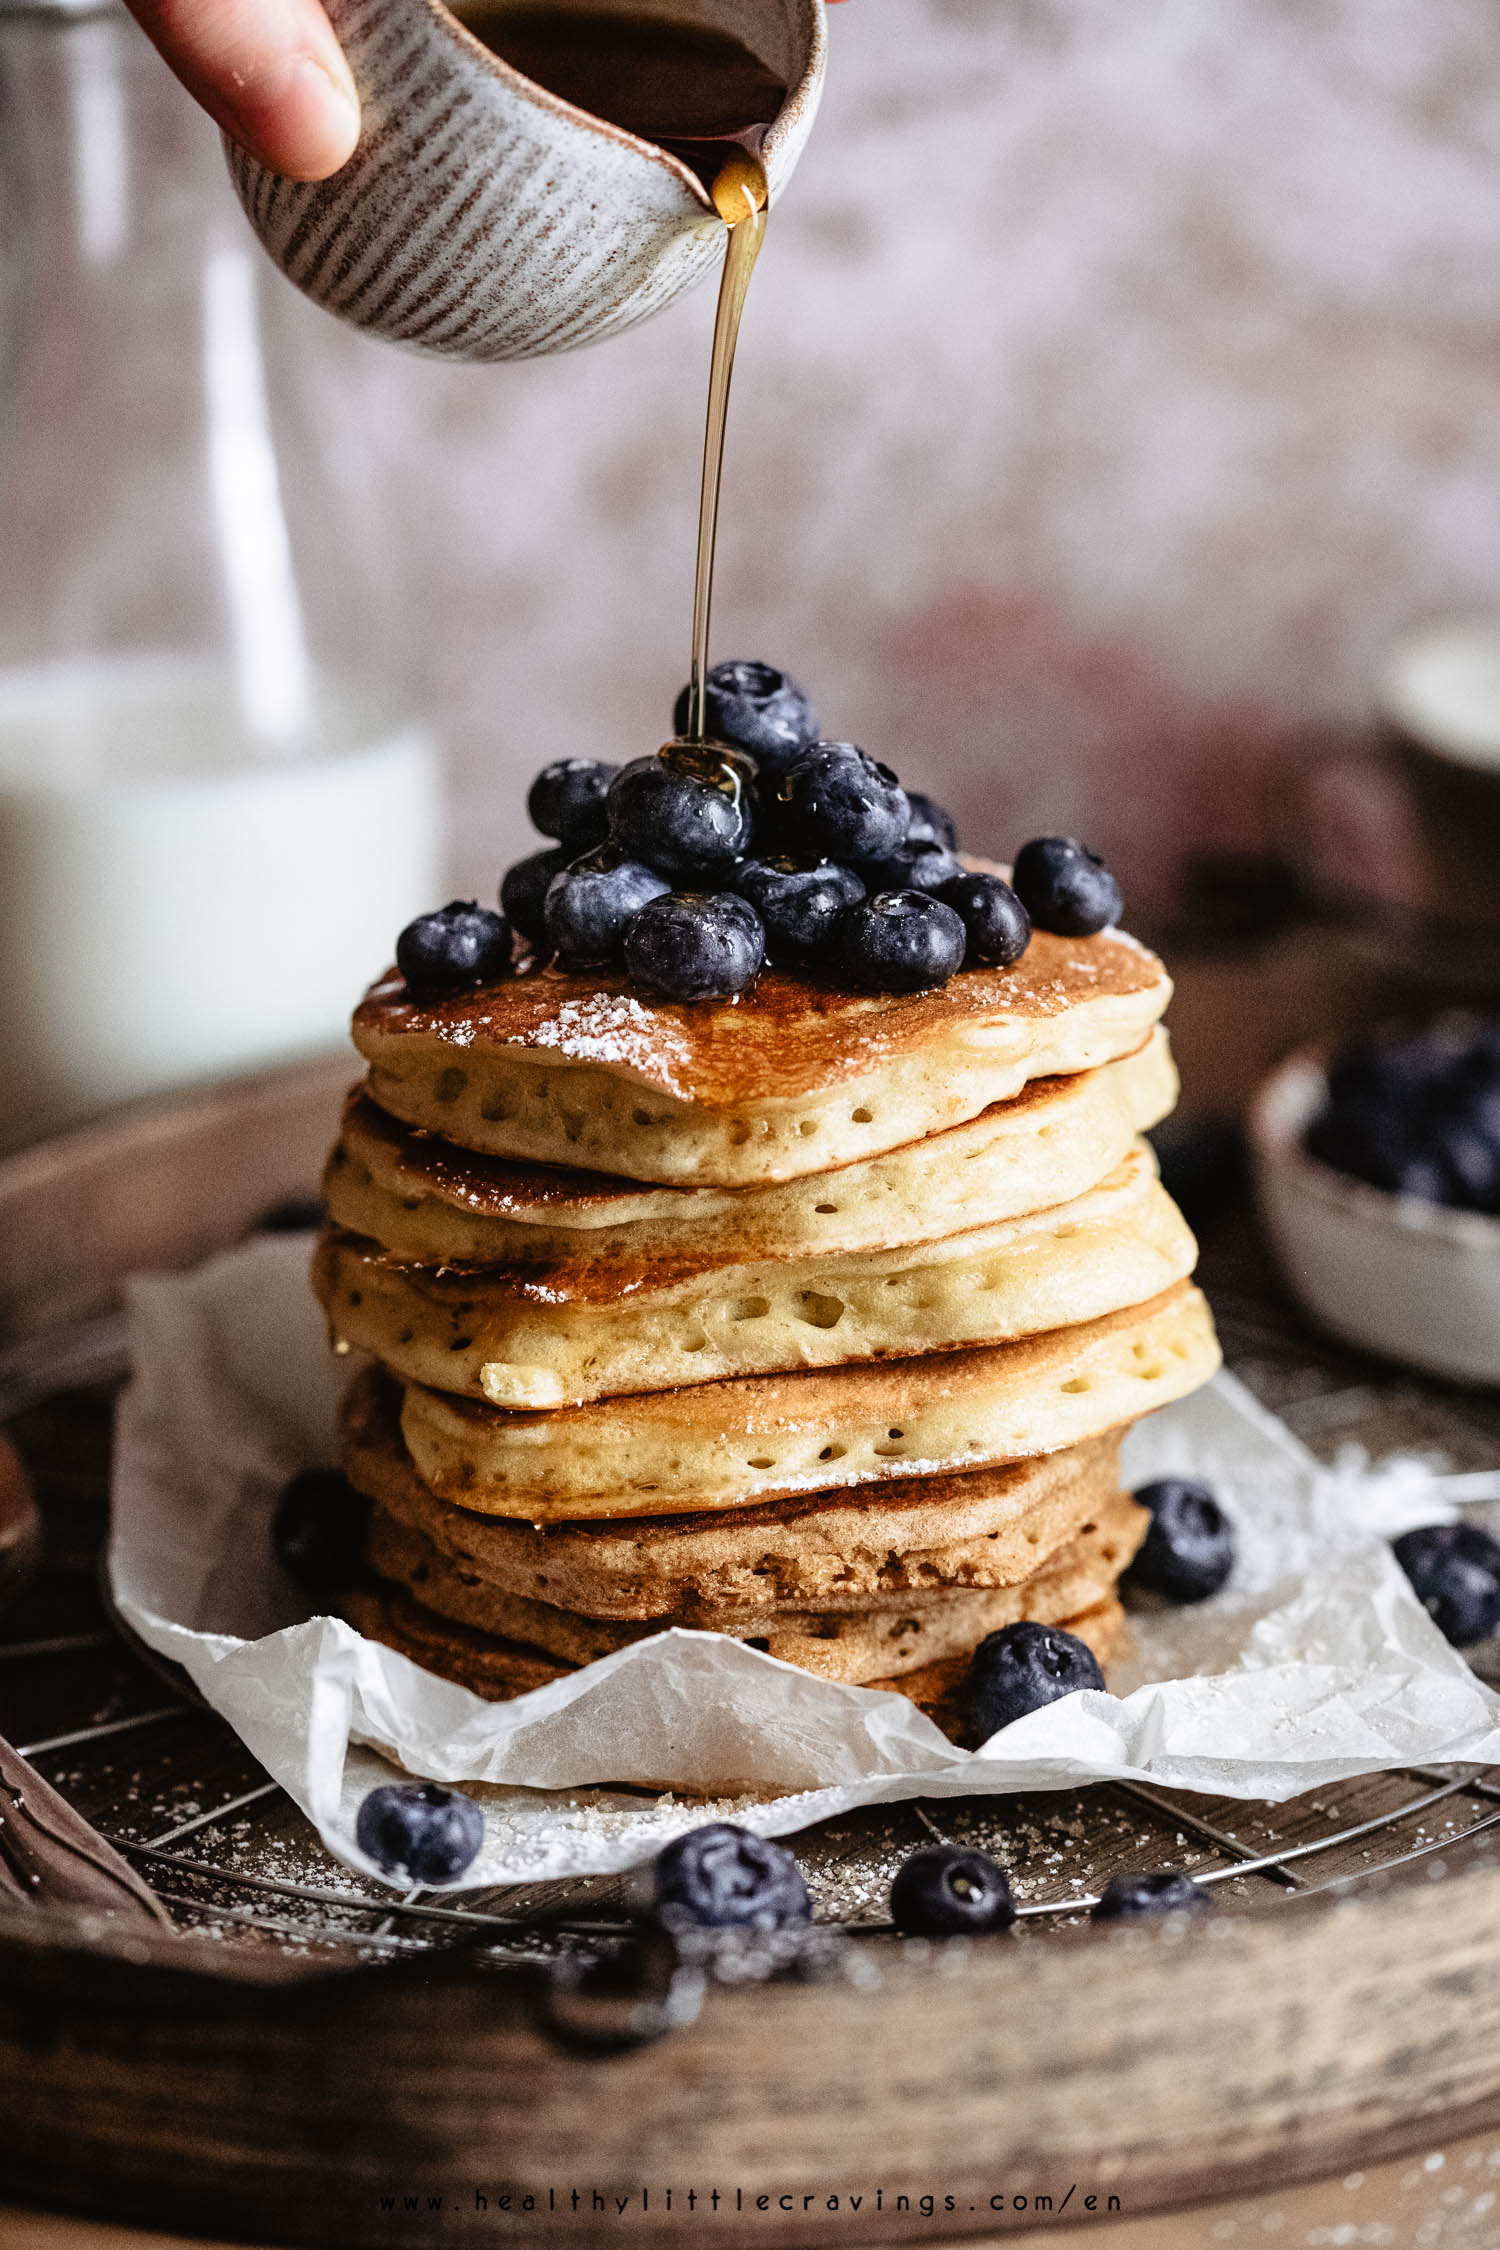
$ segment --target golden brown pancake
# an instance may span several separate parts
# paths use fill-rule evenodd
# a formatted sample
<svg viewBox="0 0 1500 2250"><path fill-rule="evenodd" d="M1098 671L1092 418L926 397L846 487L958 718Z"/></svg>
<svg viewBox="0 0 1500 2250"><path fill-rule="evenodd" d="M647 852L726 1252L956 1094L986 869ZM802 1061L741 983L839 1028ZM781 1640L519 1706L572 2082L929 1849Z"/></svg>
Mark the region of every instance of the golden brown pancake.
<svg viewBox="0 0 1500 2250"><path fill-rule="evenodd" d="M1199 1386L1220 1362L1207 1305L1192 1285L1182 1282L1145 1305L1013 1343L787 1375L750 1377L536 1413L514 1413L407 1383L402 1408L403 1437L420 1477L441 1497L482 1513L541 1521L724 1508L884 1478L964 1469L1051 1452L1127 1423Z"/></svg>
<svg viewBox="0 0 1500 2250"><path fill-rule="evenodd" d="M403 1587L426 1609L451 1622L582 1665L673 1625L690 1625L747 1641L818 1675L858 1684L971 1651L986 1634L1023 1618L1054 1624L1107 1598L1146 1533L1149 1513L1117 1491L1021 1584L987 1589L937 1587L894 1607L880 1602L831 1612L719 1608L694 1617L670 1614L637 1623L600 1619L505 1591L451 1557L421 1532L377 1508L372 1521L366 1559L378 1579Z"/></svg>
<svg viewBox="0 0 1500 2250"><path fill-rule="evenodd" d="M597 1267L587 1255L552 1265L448 1271L405 1265L370 1242L329 1227L313 1260L313 1283L334 1332L413 1381L514 1409L548 1408L745 1376L991 1344L1093 1319L1151 1298L1192 1272L1195 1240L1160 1183L1149 1144L1139 1141L1108 1179L1064 1206L908 1247L721 1266L686 1276L645 1261L629 1276Z"/></svg>
<svg viewBox="0 0 1500 2250"><path fill-rule="evenodd" d="M650 1181L735 1186L823 1172L905 1144L975 1117L1037 1078L1092 1069L1137 1050L1165 1009L1171 986L1157 957L1119 932L1077 940L1039 932L1013 969L966 969L940 989L918 995L860 994L832 981L768 970L735 1002L658 1002L618 974L537 967L481 991L440 1000L416 1000L395 971L373 987L354 1015L354 1042L370 1065L369 1095L388 1114L472 1150Z"/></svg>
<svg viewBox="0 0 1500 2250"><path fill-rule="evenodd" d="M589 1260L598 1274L626 1281L649 1263L658 1273L702 1271L719 1263L884 1249L933 1239L961 1225L974 1227L1056 1206L1092 1188L1123 1160L1134 1138L1170 1112L1178 1086L1165 1031L1159 1025L1138 1051L1092 1071L1031 1081L1018 1095L963 1124L831 1172L741 1189L637 1183L603 1174L484 1156L396 1122L356 1088L322 1183L333 1222L412 1263L549 1267Z"/></svg>
<svg viewBox="0 0 1500 2250"><path fill-rule="evenodd" d="M343 1596L342 1612L360 1633L391 1647L431 1673L461 1685L490 1700L509 1700L580 1668L526 1644L508 1641L438 1617L397 1586L375 1585ZM909 1672L875 1679L863 1684L907 1694L956 1741L962 1730L959 1696L972 1650ZM1108 1597L1080 1615L1056 1622L1088 1644L1103 1665L1118 1652L1125 1636L1124 1614L1117 1599Z"/></svg>
<svg viewBox="0 0 1500 2250"><path fill-rule="evenodd" d="M670 1613L695 1623L724 1608L836 1610L914 1601L939 1586L1006 1587L1025 1580L1118 1490L1118 1436L1114 1433L1039 1458L954 1474L904 1478L716 1512L538 1525L474 1513L437 1498L418 1478L400 1434L400 1387L373 1367L354 1378L340 1417L345 1473L384 1513L423 1536L457 1566L511 1592L604 1618L647 1620Z"/></svg>
<svg viewBox="0 0 1500 2250"><path fill-rule="evenodd" d="M524 1644L511 1643L438 1618L397 1585L364 1586L340 1596L340 1612L360 1633L393 1648L436 1676L458 1683L491 1700L509 1700L579 1668L575 1665Z"/></svg>

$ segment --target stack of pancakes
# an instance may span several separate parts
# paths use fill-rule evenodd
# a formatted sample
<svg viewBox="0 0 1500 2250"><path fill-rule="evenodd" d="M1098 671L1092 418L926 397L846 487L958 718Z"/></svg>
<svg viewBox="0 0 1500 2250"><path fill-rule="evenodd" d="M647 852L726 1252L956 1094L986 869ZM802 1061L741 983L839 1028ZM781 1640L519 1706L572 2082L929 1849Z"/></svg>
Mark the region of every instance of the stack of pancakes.
<svg viewBox="0 0 1500 2250"><path fill-rule="evenodd" d="M1015 968L970 970L929 994L867 995L770 970L737 1003L658 1003L618 976L541 968L452 999L416 997L394 973L371 990L354 1017L369 1076L352 1095L324 1184L330 1213L313 1272L338 1345L369 1354L344 1411L345 1469L372 1504L365 1582L345 1603L358 1627L485 1695L508 1697L671 1625L724 1632L832 1680L901 1688L941 1717L978 1641L1022 1617L1066 1625L1106 1660L1123 1629L1115 1585L1146 1525L1118 1484L1118 1440L1135 1417L1196 1387L1218 1364L1208 1309L1189 1280L1196 1249L1140 1135L1170 1109L1177 1085L1159 1019L1171 989L1157 958L1117 931L1081 940L1038 933Z"/></svg>

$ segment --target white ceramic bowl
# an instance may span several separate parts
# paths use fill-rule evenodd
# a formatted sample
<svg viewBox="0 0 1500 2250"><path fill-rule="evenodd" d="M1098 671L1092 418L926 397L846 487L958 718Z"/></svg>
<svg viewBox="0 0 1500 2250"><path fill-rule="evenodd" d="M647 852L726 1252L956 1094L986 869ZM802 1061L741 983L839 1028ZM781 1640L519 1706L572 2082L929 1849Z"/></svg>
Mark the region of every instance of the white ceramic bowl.
<svg viewBox="0 0 1500 2250"><path fill-rule="evenodd" d="M1326 1101L1327 1081L1322 1053L1310 1049L1296 1052L1260 1087L1251 1107L1248 1130L1259 1209L1288 1282L1310 1316L1339 1338L1428 1373L1467 1383L1500 1384L1500 1220L1392 1194L1335 1171L1309 1155L1303 1145L1304 1130Z"/></svg>

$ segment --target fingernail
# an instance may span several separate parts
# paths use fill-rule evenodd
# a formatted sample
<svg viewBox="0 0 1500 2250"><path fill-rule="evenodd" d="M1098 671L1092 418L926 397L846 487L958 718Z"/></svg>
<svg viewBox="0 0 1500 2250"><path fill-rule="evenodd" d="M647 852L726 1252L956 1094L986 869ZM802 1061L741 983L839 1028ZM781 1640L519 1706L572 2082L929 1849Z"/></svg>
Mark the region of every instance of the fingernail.
<svg viewBox="0 0 1500 2250"><path fill-rule="evenodd" d="M353 80L342 52L336 48L330 58L310 54L303 58L301 69L316 86L327 118L330 138L347 136L350 152L360 130L360 106Z"/></svg>
<svg viewBox="0 0 1500 2250"><path fill-rule="evenodd" d="M346 164L356 145L360 127L359 103L340 56L338 72L319 55L305 53L290 64L273 95L262 89L256 106L262 149L269 149L273 168L308 181L326 178Z"/></svg>

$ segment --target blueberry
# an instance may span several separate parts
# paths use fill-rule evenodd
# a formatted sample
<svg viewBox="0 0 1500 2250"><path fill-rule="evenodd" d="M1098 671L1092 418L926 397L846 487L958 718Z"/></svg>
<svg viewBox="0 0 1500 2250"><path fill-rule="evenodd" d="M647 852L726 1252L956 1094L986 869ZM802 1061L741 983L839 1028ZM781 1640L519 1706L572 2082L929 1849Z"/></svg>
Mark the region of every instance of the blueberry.
<svg viewBox="0 0 1500 2250"><path fill-rule="evenodd" d="M1210 1892L1179 1871L1164 1871L1124 1873L1111 1879L1092 1910L1092 1919L1104 1920L1166 1914L1176 1912L1200 1912L1213 1906Z"/></svg>
<svg viewBox="0 0 1500 2250"><path fill-rule="evenodd" d="M897 1929L912 1935L939 1935L996 1931L1008 1928L1015 1918L1012 1890L1006 1873L993 1858L983 1853L945 1845L921 1849L912 1854L899 1870L891 1889L891 1914Z"/></svg>
<svg viewBox="0 0 1500 2250"><path fill-rule="evenodd" d="M625 935L625 959L631 975L660 997L683 1002L732 997L750 985L762 966L766 946L760 917L748 902L732 894L673 893L651 900L631 921Z"/></svg>
<svg viewBox="0 0 1500 2250"><path fill-rule="evenodd" d="M1028 948L1032 935L1030 917L1013 889L1000 878L991 874L964 872L941 889L940 897L957 912L967 932L967 960L973 964L1007 967L1018 961Z"/></svg>
<svg viewBox="0 0 1500 2250"><path fill-rule="evenodd" d="M623 767L610 786L608 805L612 837L619 848L673 879L691 880L727 872L749 847L752 832L753 774L744 759L713 747L678 743L651 757L638 759Z"/></svg>
<svg viewBox="0 0 1500 2250"><path fill-rule="evenodd" d="M1500 1147L1500 1066L1490 1066L1493 1073L1478 1081L1470 1077L1464 1086L1462 1107L1459 1113L1465 1124L1493 1147Z"/></svg>
<svg viewBox="0 0 1500 2250"><path fill-rule="evenodd" d="M810 1897L795 1858L784 1848L732 1824L715 1823L694 1830L670 1843L656 1858L654 1874L654 1910L657 1921L668 1927L744 1927L770 1932L810 1920Z"/></svg>
<svg viewBox="0 0 1500 2250"><path fill-rule="evenodd" d="M647 1922L632 1938L603 1952L563 1951L552 1961L542 1999L549 2034L566 2048L594 2055L626 2052L694 2021L701 2008L706 1982L701 1966L686 1959L682 1936Z"/></svg>
<svg viewBox="0 0 1500 2250"><path fill-rule="evenodd" d="M1451 1180L1438 1154L1419 1153L1405 1157L1397 1164L1394 1184L1396 1193L1423 1202L1441 1205L1457 1200L1451 1193Z"/></svg>
<svg viewBox="0 0 1500 2250"><path fill-rule="evenodd" d="M1232 1525L1208 1485L1186 1478L1168 1478L1144 1486L1133 1495L1138 1504L1150 1510L1151 1522L1144 1541L1125 1574L1126 1582L1183 1604L1199 1602L1219 1591L1233 1568L1235 1545Z"/></svg>
<svg viewBox="0 0 1500 2250"><path fill-rule="evenodd" d="M396 962L412 992L438 995L499 981L511 966L511 931L503 916L472 901L453 900L444 907L416 918L402 931L396 945Z"/></svg>
<svg viewBox="0 0 1500 2250"><path fill-rule="evenodd" d="M1366 1110L1372 1105L1384 1109L1405 1109L1431 1089L1441 1074L1441 1062L1431 1045L1420 1037L1383 1035L1359 1041L1336 1058L1329 1070L1329 1095L1335 1106Z"/></svg>
<svg viewBox="0 0 1500 2250"><path fill-rule="evenodd" d="M1075 840L1062 837L1041 837L1026 843L1017 855L1011 883L1036 928L1067 936L1089 936L1118 922L1123 906L1118 884L1100 860Z"/></svg>
<svg viewBox="0 0 1500 2250"><path fill-rule="evenodd" d="M604 841L609 827L606 805L607 792L619 768L613 764L590 759L573 758L554 761L541 770L527 796L527 812L538 832L557 839L566 849L567 856L574 857Z"/></svg>
<svg viewBox="0 0 1500 2250"><path fill-rule="evenodd" d="M1389 1192L1398 1192L1406 1160L1404 1137L1390 1120L1329 1109L1313 1120L1304 1137L1308 1152L1324 1164Z"/></svg>
<svg viewBox="0 0 1500 2250"><path fill-rule="evenodd" d="M356 1821L356 1839L360 1849L386 1873L423 1887L446 1884L459 1878L476 1858L483 1838L483 1819L478 1804L458 1791L432 1783L379 1786L367 1794L360 1805Z"/></svg>
<svg viewBox="0 0 1500 2250"><path fill-rule="evenodd" d="M312 1231L321 1226L328 1215L326 1204L321 1197L293 1195L278 1200L260 1213L253 1223L250 1232L280 1234Z"/></svg>
<svg viewBox="0 0 1500 2250"><path fill-rule="evenodd" d="M560 847L536 852L516 863L504 874L499 893L502 910L520 935L535 945L542 942L544 934L544 909L546 893L554 876L569 862L569 853Z"/></svg>
<svg viewBox="0 0 1500 2250"><path fill-rule="evenodd" d="M1479 1527L1461 1521L1415 1528L1393 1541L1394 1554L1421 1602L1447 1640L1463 1648L1486 1638L1500 1625L1500 1543Z"/></svg>
<svg viewBox="0 0 1500 2250"><path fill-rule="evenodd" d="M371 1504L336 1470L311 1469L296 1474L281 1491L273 1517L271 1535L273 1549L290 1578L315 1599L324 1600L353 1585L361 1572Z"/></svg>
<svg viewBox="0 0 1500 2250"><path fill-rule="evenodd" d="M1451 1200L1473 1208L1482 1208L1493 1198L1500 1186L1500 1146L1474 1125L1458 1116L1444 1121L1438 1132L1438 1143L1441 1159L1456 1191Z"/></svg>
<svg viewBox="0 0 1500 2250"><path fill-rule="evenodd" d="M1305 1147L1319 1160L1386 1191L1453 1207L1500 1213L1500 1065L1493 1019L1452 1011L1415 1031L1387 1030L1353 1044L1329 1066L1327 1105L1306 1130Z"/></svg>
<svg viewBox="0 0 1500 2250"><path fill-rule="evenodd" d="M819 739L819 728L805 691L788 675L771 666L751 660L729 660L712 667L705 680L704 717L706 735L751 753L765 772L779 772ZM674 709L674 729L679 738L686 734L689 716L690 689L684 686Z"/></svg>
<svg viewBox="0 0 1500 2250"><path fill-rule="evenodd" d="M1104 1687L1103 1671L1085 1642L1058 1627L1027 1620L990 1633L977 1647L965 1683L965 1703L971 1736L980 1743L1029 1712L1075 1692Z"/></svg>
<svg viewBox="0 0 1500 2250"><path fill-rule="evenodd" d="M967 936L961 919L951 907L923 893L905 890L881 893L848 911L842 925L840 955L846 974L872 990L915 992L945 984L963 964Z"/></svg>
<svg viewBox="0 0 1500 2250"><path fill-rule="evenodd" d="M907 791L910 814L906 840L907 847L934 845L956 852L958 848L957 827L952 815L934 799L920 792Z"/></svg>
<svg viewBox="0 0 1500 2250"><path fill-rule="evenodd" d="M736 889L755 907L764 926L767 953L774 964L804 964L826 957L835 944L843 915L866 898L865 884L851 869L826 861L807 867L786 859L745 861L736 874Z"/></svg>
<svg viewBox="0 0 1500 2250"><path fill-rule="evenodd" d="M777 792L785 813L787 833L801 853L844 861L879 859L896 852L906 838L910 817L909 801L893 773L850 743L820 743L797 759L786 771Z"/></svg>
<svg viewBox="0 0 1500 2250"><path fill-rule="evenodd" d="M861 862L859 872L868 890L873 893L884 890L915 890L938 896L964 874L962 863L953 852L938 844L912 844L908 839L896 852L878 860Z"/></svg>
<svg viewBox="0 0 1500 2250"><path fill-rule="evenodd" d="M667 882L653 870L608 844L580 857L553 878L544 901L545 940L569 967L606 965L619 957L628 924L644 905L667 891Z"/></svg>

